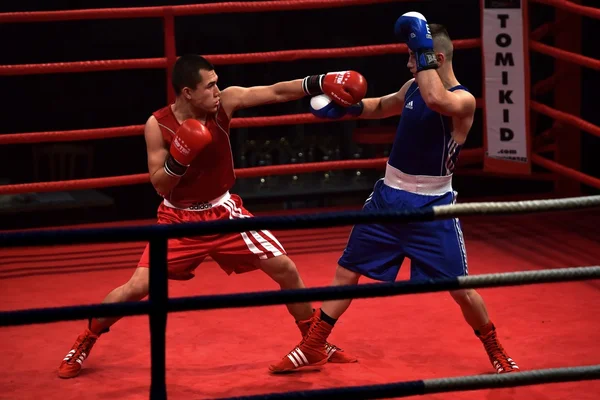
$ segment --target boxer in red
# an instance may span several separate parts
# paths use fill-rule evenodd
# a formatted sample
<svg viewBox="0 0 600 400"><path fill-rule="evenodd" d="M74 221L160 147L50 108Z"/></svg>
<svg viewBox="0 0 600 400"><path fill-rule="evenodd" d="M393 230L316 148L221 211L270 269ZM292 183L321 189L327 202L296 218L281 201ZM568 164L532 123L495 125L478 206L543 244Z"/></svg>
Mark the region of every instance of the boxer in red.
<svg viewBox="0 0 600 400"><path fill-rule="evenodd" d="M266 104L293 101L308 95L325 94L342 107L357 103L365 96L367 88L365 78L357 72L347 71L309 76L303 79L281 82L269 86L217 88L218 77L211 62L198 55L186 55L177 60L172 73L172 83L177 97L175 103L154 112L145 124L145 139L147 147L148 166L152 184L163 200L158 209L158 224L167 224L223 220L253 217L245 208L239 196L229 193L236 179L229 137L232 114L237 110ZM283 289L297 289L305 287L293 261L287 256L284 248L271 232L264 230L186 238L170 239L168 243L168 278L175 280L188 280L193 278L197 268L208 255L228 274L248 272L259 269L266 273ZM92 318L59 366L58 375L62 378L77 377L96 340L120 318ZM138 301L146 297L149 289L149 246L147 246L136 269L128 282L110 292L102 302L107 303ZM286 305L303 337L308 333L313 309L309 302ZM327 343L325 350L329 362L349 363L357 360L334 345Z"/></svg>

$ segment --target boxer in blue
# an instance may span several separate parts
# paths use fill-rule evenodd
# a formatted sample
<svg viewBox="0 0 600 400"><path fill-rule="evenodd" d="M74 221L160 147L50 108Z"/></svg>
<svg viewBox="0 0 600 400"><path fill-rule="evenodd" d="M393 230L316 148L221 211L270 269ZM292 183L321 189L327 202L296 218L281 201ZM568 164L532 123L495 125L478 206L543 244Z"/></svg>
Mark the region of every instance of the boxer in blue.
<svg viewBox="0 0 600 400"><path fill-rule="evenodd" d="M395 35L410 48L408 66L414 78L405 83L398 92L379 98L368 98L348 108L343 108L324 95L311 98L311 110L317 117L338 119L348 113L366 119L379 119L402 114L386 167L385 177L376 183L373 191L364 204L364 210L409 209L451 204L457 200L452 187L452 175L457 158L471 128L476 107L476 99L456 78L452 68L453 46L445 27L435 24L429 25L422 14L410 11L399 18L394 27ZM468 274L466 251L459 219L451 219L409 224L374 224L354 226L346 247L340 259L332 286L356 285L362 275L380 281L395 281L404 258L411 259L411 280L435 279L464 276ZM325 342L337 320L350 305L352 299L325 301L314 314L309 332L300 343L277 364L270 367L270 372L279 373L324 364L329 356L325 350ZM497 373L519 372L519 367L508 355L500 343L481 296L473 288L450 292L452 297L460 307L464 317L482 343L493 367Z"/></svg>

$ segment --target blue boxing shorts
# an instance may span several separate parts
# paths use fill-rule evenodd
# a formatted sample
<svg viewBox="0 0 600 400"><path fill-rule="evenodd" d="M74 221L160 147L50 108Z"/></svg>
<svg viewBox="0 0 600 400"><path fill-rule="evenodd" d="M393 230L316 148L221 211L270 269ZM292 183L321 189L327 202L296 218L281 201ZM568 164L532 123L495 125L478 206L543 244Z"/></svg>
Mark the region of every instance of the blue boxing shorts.
<svg viewBox="0 0 600 400"><path fill-rule="evenodd" d="M466 251L460 223L457 218L432 221L411 223L361 224L353 227L346 247L338 263L342 267L378 281L395 281L405 257L411 260L410 280L415 281L463 276L468 274ZM373 192L366 200L363 211L391 210L409 210L455 203L456 192L450 191L442 195L430 195L418 194L387 186L382 179L375 184Z"/></svg>

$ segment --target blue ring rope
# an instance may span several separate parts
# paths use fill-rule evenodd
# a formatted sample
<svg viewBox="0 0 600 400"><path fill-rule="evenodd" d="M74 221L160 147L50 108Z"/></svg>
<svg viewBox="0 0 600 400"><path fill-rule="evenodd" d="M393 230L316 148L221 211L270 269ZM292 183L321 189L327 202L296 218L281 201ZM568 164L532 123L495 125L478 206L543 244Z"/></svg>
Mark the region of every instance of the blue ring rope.
<svg viewBox="0 0 600 400"><path fill-rule="evenodd" d="M297 289L183 297L166 299L166 278L154 279L154 283L160 285L159 290L164 293L157 301L166 303L164 312L177 312L229 308L242 308L293 303L307 301L355 298L387 297L391 296L446 291L469 288L483 288L586 280L600 278L600 266L558 268L557 269L476 275L463 277L421 281L400 281L385 283L371 283L352 286L324 287ZM157 299L151 296L149 301L122 303L87 305L9 311L0 311L0 327L38 323L46 323L70 320L82 320L91 317L107 317L141 315L148 315L152 309L152 302ZM155 270L166 271L166 267L160 268L153 268Z"/></svg>

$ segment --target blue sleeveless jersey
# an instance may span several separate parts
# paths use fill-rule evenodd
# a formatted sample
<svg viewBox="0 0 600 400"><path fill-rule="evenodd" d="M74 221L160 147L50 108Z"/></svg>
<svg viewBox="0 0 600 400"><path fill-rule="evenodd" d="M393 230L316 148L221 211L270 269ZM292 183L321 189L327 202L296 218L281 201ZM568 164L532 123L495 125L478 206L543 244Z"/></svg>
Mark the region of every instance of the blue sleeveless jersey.
<svg viewBox="0 0 600 400"><path fill-rule="evenodd" d="M388 163L395 168L407 174L433 176L447 176L452 174L461 148L452 138L452 119L428 108L422 97L416 81L410 85L406 93L404 106L389 159ZM468 90L465 86L459 85L448 90L453 91L460 89Z"/></svg>

